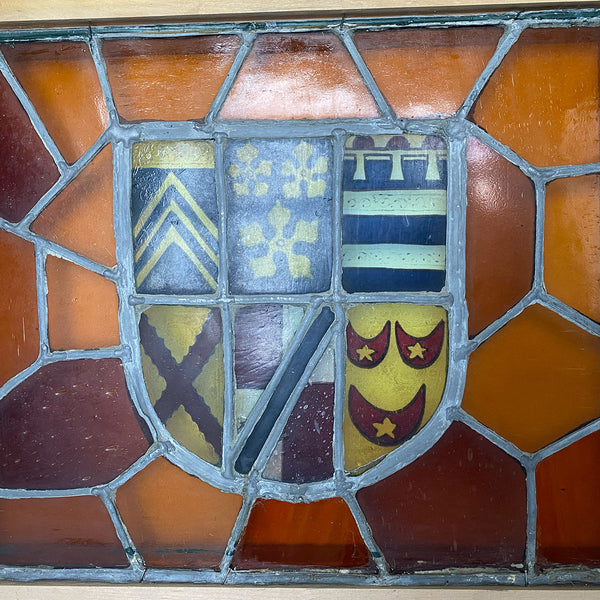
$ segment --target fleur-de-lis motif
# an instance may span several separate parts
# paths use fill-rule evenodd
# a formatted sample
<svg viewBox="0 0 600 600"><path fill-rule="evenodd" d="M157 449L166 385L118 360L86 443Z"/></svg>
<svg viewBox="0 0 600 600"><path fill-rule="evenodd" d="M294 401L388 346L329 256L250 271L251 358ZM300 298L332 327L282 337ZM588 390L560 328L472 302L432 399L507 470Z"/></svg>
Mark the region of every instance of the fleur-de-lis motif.
<svg viewBox="0 0 600 600"><path fill-rule="evenodd" d="M268 241L259 222L254 222L245 227L240 228L241 240L246 247L253 247L265 242L268 246L267 255L250 259L250 267L254 274L255 278L262 277L272 277L276 271L274 256L276 252L281 252L286 256L289 272L293 278L312 277L310 268L311 264L309 258L304 255L293 252L293 245L297 242L315 243L318 236L318 220L308 222L300 219L296 224L292 237L285 237L284 228L289 223L291 216L291 211L277 202L267 215L268 220L275 230L274 236Z"/></svg>
<svg viewBox="0 0 600 600"><path fill-rule="evenodd" d="M297 168L292 161L288 160L283 163L281 170L282 175L295 177L293 180L283 185L283 189L285 197L290 198L300 198L302 181L306 183L308 197L313 198L324 194L326 187L326 181L318 176L327 172L328 164L328 159L322 156L317 159L311 168L308 163L314 152L314 147L305 141L301 141L296 147L293 152L299 166Z"/></svg>
<svg viewBox="0 0 600 600"><path fill-rule="evenodd" d="M229 175L234 179L240 179L232 184L234 191L237 196L245 196L250 194L250 183L253 183L254 193L257 196L263 196L267 194L268 186L266 182L258 180L258 175L263 175L270 178L271 173L272 161L262 160L255 168L253 164L258 157L259 153L258 149L249 142L237 151L236 157L242 164L232 164L229 169Z"/></svg>

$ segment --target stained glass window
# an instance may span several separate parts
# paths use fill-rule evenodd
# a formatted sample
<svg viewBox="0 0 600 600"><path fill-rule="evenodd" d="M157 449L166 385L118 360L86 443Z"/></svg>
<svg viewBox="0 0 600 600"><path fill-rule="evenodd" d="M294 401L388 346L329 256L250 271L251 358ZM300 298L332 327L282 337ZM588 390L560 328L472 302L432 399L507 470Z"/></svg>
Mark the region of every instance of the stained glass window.
<svg viewBox="0 0 600 600"><path fill-rule="evenodd" d="M0 33L0 578L7 580L193 581L210 583L515 584L598 581L600 558L600 488L593 474L600 454L600 125L600 14L576 12L245 24L102 27Z"/></svg>

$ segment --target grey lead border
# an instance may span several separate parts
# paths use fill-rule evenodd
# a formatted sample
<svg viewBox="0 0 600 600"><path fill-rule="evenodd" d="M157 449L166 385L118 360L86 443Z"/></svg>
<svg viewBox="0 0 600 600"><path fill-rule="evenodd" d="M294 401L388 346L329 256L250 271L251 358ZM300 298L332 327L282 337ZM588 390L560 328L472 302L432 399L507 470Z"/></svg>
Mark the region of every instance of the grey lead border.
<svg viewBox="0 0 600 600"><path fill-rule="evenodd" d="M399 585L527 585L600 582L600 570L581 567L552 569L538 574L535 569L536 514L535 467L540 461L600 428L600 419L588 424L534 453L523 452L459 408L470 353L528 306L539 303L593 335L600 336L600 326L547 293L543 279L543 249L545 185L554 179L600 173L600 163L536 168L466 118L482 90L524 29L534 27L600 26L600 12L594 9L583 10L519 12L490 15L421 16L392 19L359 19L235 24L202 24L81 28L0 32L0 41L76 40L88 42L111 119L108 129L74 165L67 164L1 53L0 70L12 87L61 172L57 182L18 225L0 219L0 228L35 244L41 353L33 364L0 387L1 398L44 365L63 359L119 357L124 365L129 392L139 414L145 419L155 440L146 454L110 483L90 488L40 491L0 489L1 498L61 497L94 494L103 500L130 563L129 569L51 569L27 567L0 567L0 578L24 581L47 579L123 582L137 581L276 584L289 583ZM297 344L322 303L333 307L336 319L328 339L324 339L295 391L299 391L331 339L335 349L336 394L334 408L334 479L316 484L294 485L260 480L257 472L235 480L232 465L238 448L249 432L248 426L234 444L232 402L225 402L223 468L205 465L173 439L155 415L143 384L137 336L137 322L141 309L152 304L180 304L218 306L223 316L226 398L233 398L231 306L262 302L312 305L292 345ZM391 575L355 497L357 490L391 474L422 455L440 437L453 420L463 422L520 462L526 473L528 512L526 557L523 571L458 569L400 575ZM227 291L226 212L223 149L226 139L240 137L306 137L331 137L334 147L334 252L332 292L315 296L230 296ZM357 134L400 133L439 134L448 142L448 216L447 289L440 293L346 294L341 287L340 175L345 132ZM361 476L349 478L344 474L341 426L344 415L345 344L344 337L345 309L354 303L401 302L441 305L449 312L450 371L441 406L422 432ZM137 140L214 139L220 223L219 287L216 296L172 298L138 295L134 291L130 202L131 145ZM536 240L534 287L521 301L474 338L468 339L464 281L465 272L464 233L466 214L466 140L472 135L521 169L533 181L536 192ZM258 33L329 30L340 38L353 59L381 114L380 118L303 121L217 122L218 113ZM227 492L244 493L244 501L218 572L146 569L115 504L116 489L160 456ZM121 124L118 118L101 50L102 40L135 36L158 37L185 36L225 32L241 36L242 42L229 73L203 122ZM505 28L496 50L455 116L411 121L395 117L352 41L355 29L380 30L394 28L492 26ZM272 497L294 501L311 501L337 495L347 501L377 568L377 574L319 570L252 572L233 572L230 562L256 498ZM30 232L29 225L109 142L113 147L114 183L114 219L118 266L112 270ZM96 350L53 352L49 349L47 291L44 266L48 253L69 260L118 284L121 346ZM271 436L275 442L286 422L282 416ZM255 422L265 402L260 402L256 413L248 422ZM293 393L286 410L291 411L297 394ZM259 466L269 458L265 450Z"/></svg>

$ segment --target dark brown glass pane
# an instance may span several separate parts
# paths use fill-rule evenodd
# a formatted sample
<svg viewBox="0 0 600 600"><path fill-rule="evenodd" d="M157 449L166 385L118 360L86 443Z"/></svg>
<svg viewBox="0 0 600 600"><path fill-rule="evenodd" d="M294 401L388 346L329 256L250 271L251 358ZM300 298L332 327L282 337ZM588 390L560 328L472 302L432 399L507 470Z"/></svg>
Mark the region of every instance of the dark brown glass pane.
<svg viewBox="0 0 600 600"><path fill-rule="evenodd" d="M544 278L548 291L570 306L594 320L600 322L600 177L595 175L580 177L560 179L551 182L546 189L544 248Z"/></svg>
<svg viewBox="0 0 600 600"><path fill-rule="evenodd" d="M306 504L302 503L295 504L274 500L258 499L254 506L232 562L233 568L240 569L286 568L301 567L347 568L368 567L370 559L369 553L362 539L350 510L342 499L334 498Z"/></svg>
<svg viewBox="0 0 600 600"><path fill-rule="evenodd" d="M102 49L106 60L109 78L118 112L126 121L155 120L175 121L204 118L230 69L241 40L236 36L203 36L159 39L113 40L104 42Z"/></svg>
<svg viewBox="0 0 600 600"><path fill-rule="evenodd" d="M397 473L372 486L359 491L357 497L377 542L393 572L398 572L456 567L492 566L513 568L523 563L526 537L526 501L525 474L517 462L487 440L461 423L455 423L427 453Z"/></svg>
<svg viewBox="0 0 600 600"><path fill-rule="evenodd" d="M531 181L515 166L475 138L470 138L467 149L467 170L466 287L466 296L469 313L469 334L473 336L500 317L529 291L532 284L534 260L535 211L535 192Z"/></svg>
<svg viewBox="0 0 600 600"><path fill-rule="evenodd" d="M556 29L528 29L522 33L488 83L475 107L473 116L476 123L533 164L541 166L564 164L575 164L598 161L600 157L599 132L599 107L600 103L598 29L585 27L571 27Z"/></svg>
<svg viewBox="0 0 600 600"><path fill-rule="evenodd" d="M12 222L20 221L42 196L57 181L59 174L58 170L46 148L34 129L26 113L3 76L0 73L0 217Z"/></svg>
<svg viewBox="0 0 600 600"><path fill-rule="evenodd" d="M36 273L34 245L5 231L0 231L0 279L2 287L0 298L0 386L35 360L39 352L39 338L37 304Z"/></svg>
<svg viewBox="0 0 600 600"><path fill-rule="evenodd" d="M470 355L462 407L477 419L525 451L534 452L583 424L600 416L600 338L593 336L549 310L535 304L512 320Z"/></svg>
<svg viewBox="0 0 600 600"><path fill-rule="evenodd" d="M301 34L261 34L255 42L220 113L222 119L309 119L363 117L376 117L379 113L350 56L339 39L331 33L320 32Z"/></svg>
<svg viewBox="0 0 600 600"><path fill-rule="evenodd" d="M379 32L358 32L355 36L355 43L380 89L396 113L401 116L415 118L443 113L448 114L456 112L494 52L502 30L490 27L473 28L401 30Z"/></svg>
<svg viewBox="0 0 600 600"><path fill-rule="evenodd" d="M543 566L554 564L580 564L596 567L600 566L600 515L598 509L600 505L600 487L598 483L597 473L600 462L600 432L596 432L571 445L541 462L536 469L537 503L537 562Z"/></svg>
<svg viewBox="0 0 600 600"><path fill-rule="evenodd" d="M68 568L127 567L129 563L120 542L117 537L111 520L101 500L91 496L61 498L0 499L0 564L15 566L34 566L38 565Z"/></svg>
<svg viewBox="0 0 600 600"><path fill-rule="evenodd" d="M30 42L4 45L0 48L8 63L31 100L36 110L65 159L70 163L74 162L88 149L104 130L108 123L108 113L94 63L87 44L82 42Z"/></svg>
<svg viewBox="0 0 600 600"><path fill-rule="evenodd" d="M167 568L218 568L224 553L242 502L240 495L225 493L187 474L163 458L158 458L118 489L116 497L117 506L131 535L147 566Z"/></svg>
<svg viewBox="0 0 600 600"><path fill-rule="evenodd" d="M9 393L0 404L0 486L10 488L42 489L87 487L108 482L114 478L141 456L149 447L148 436L136 415L129 398L122 365L117 359L90 360L85 359L54 363L44 366Z"/></svg>
<svg viewBox="0 0 600 600"><path fill-rule="evenodd" d="M112 266L116 263L113 224L113 202L112 151L108 146L59 194L34 222L31 228L34 232L107 266Z"/></svg>

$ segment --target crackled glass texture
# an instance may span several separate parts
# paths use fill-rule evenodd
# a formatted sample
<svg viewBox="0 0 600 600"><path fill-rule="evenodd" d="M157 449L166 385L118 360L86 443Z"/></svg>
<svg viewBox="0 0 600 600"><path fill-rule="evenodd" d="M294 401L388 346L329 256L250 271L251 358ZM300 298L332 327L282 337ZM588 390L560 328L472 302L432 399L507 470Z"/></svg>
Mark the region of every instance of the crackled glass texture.
<svg viewBox="0 0 600 600"><path fill-rule="evenodd" d="M600 186L598 11L585 26L570 14L467 17L329 22L101 27L48 32L0 31L0 579L55 579L209 583L394 585L600 583L600 488L595 474L600 456Z"/></svg>

